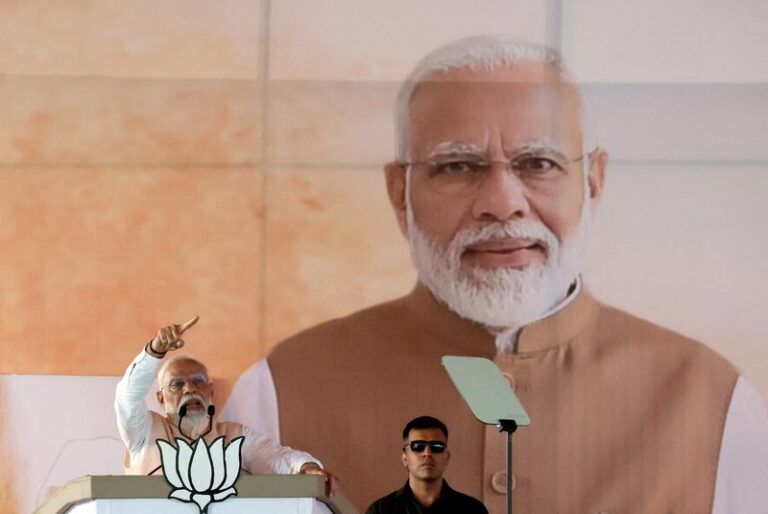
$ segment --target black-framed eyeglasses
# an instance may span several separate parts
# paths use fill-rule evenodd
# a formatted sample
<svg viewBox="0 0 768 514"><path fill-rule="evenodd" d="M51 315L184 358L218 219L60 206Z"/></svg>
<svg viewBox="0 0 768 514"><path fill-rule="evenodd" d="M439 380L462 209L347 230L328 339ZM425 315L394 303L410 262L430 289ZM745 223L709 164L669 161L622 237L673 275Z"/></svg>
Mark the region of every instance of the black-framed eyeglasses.
<svg viewBox="0 0 768 514"><path fill-rule="evenodd" d="M446 450L447 442L438 441L414 440L404 445L403 448L410 447L411 451L415 453L423 453L428 446L432 453L442 453Z"/></svg>
<svg viewBox="0 0 768 514"><path fill-rule="evenodd" d="M183 389L186 384L188 383L199 389L208 385L208 377L202 373L198 373L188 378L172 378L163 389L167 389L173 392L177 392Z"/></svg>
<svg viewBox="0 0 768 514"><path fill-rule="evenodd" d="M404 168L423 169L426 173L425 185L438 193L450 196L472 194L485 182L494 166L502 166L520 179L532 190L550 192L566 173L572 164L583 161L590 154L584 154L570 158L558 151L541 149L522 152L506 161L488 160L482 155L460 152L454 152L433 156L429 160L399 161L397 164Z"/></svg>

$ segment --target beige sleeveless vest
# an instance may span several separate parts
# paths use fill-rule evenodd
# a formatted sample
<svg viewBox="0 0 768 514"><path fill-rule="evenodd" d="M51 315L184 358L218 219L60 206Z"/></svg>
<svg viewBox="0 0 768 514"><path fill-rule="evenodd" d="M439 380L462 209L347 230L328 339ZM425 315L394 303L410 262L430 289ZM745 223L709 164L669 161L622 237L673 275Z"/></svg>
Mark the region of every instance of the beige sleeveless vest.
<svg viewBox="0 0 768 514"><path fill-rule="evenodd" d="M729 404L738 374L732 365L702 344L599 303L585 290L560 312L522 329L514 354L497 355L493 336L482 327L454 315L419 284L411 295L310 329L279 345L268 360L276 388L283 444L309 449L339 476L345 492L361 511L374 500L400 487L405 476L399 462L402 426L413 417L432 414L448 425L451 460L445 476L456 489L481 499L492 513L505 513L505 436L475 420L440 364L442 355L484 356L497 362L530 415L532 426L520 428L514 435L513 499L515 511L527 514L711 513L720 446ZM306 420L314 420L312 430L306 430Z"/></svg>
<svg viewBox="0 0 768 514"><path fill-rule="evenodd" d="M150 411L152 423L150 435L150 443L146 448L143 454L134 461L130 463L130 455L126 450L124 465L125 473L135 475L162 474L160 453L156 442L159 438L165 440L176 446L175 437L190 441L181 435L176 426L167 418L153 411ZM243 426L237 423L213 421L211 430L204 438L209 444L219 437L225 436L225 446L233 439L243 434Z"/></svg>

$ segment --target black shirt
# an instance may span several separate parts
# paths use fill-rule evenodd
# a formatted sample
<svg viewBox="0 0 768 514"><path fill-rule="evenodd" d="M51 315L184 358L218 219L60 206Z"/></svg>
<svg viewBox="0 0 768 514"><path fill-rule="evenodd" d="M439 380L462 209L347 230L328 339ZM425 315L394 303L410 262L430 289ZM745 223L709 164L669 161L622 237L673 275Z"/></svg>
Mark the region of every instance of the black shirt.
<svg viewBox="0 0 768 514"><path fill-rule="evenodd" d="M376 501L366 510L366 514L488 514L487 510L481 502L473 497L456 491L449 487L444 479L439 498L429 507L422 506L414 496L407 481L404 487Z"/></svg>

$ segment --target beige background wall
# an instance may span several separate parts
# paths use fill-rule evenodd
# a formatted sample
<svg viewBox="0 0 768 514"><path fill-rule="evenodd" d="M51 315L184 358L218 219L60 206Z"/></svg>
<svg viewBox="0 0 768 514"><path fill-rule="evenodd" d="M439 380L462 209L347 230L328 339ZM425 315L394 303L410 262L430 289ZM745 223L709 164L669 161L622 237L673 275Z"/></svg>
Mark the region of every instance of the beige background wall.
<svg viewBox="0 0 768 514"><path fill-rule="evenodd" d="M159 325L202 315L187 343L215 371L220 404L239 373L285 336L314 323L408 291L414 279L407 252L385 200L380 165L392 157L391 105L399 82L418 57L444 41L479 32L504 32L559 46L590 99L601 143L612 155L605 199L597 218L586 282L603 299L704 341L734 361L768 400L768 236L763 224L768 220L768 53L768 4L760 0L630 1L427 0L418 2L258 0L131 2L0 1L0 374L0 406L13 415L0 417L0 445L20 466L14 475L4 468L0 482L0 512L27 512L34 504L44 472L22 462L52 458L46 452L22 454L9 425L41 424L34 411L7 407L41 400L66 408L89 388L76 381L65 401L57 401L57 388L48 381L36 382L35 396L11 375L117 376ZM99 427L113 414L96 412Z"/></svg>

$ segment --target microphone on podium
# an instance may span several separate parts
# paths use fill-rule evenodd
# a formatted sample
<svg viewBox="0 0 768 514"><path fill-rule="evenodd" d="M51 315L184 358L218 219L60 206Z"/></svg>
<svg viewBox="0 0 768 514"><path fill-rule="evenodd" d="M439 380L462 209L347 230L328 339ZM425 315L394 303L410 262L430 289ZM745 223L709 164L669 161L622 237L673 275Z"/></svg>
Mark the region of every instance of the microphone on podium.
<svg viewBox="0 0 768 514"><path fill-rule="evenodd" d="M215 409L214 405L209 405L207 408L207 413L209 417L208 427L207 430L199 437L203 437L209 433L212 429L212 418L215 413Z"/></svg>
<svg viewBox="0 0 768 514"><path fill-rule="evenodd" d="M178 429L182 436L186 438L191 440L191 437L190 437L183 433L181 426L183 418L186 416L187 411L187 407L186 405L182 405L179 410L179 412Z"/></svg>
<svg viewBox="0 0 768 514"><path fill-rule="evenodd" d="M182 405L179 410L179 414L178 429L182 436L183 436L192 442L193 438L183 433L181 426L184 417L187 413L187 405ZM210 404L207 408L207 413L209 418L208 427L206 431L198 437L203 437L212 431L212 419L215 412L215 406Z"/></svg>

